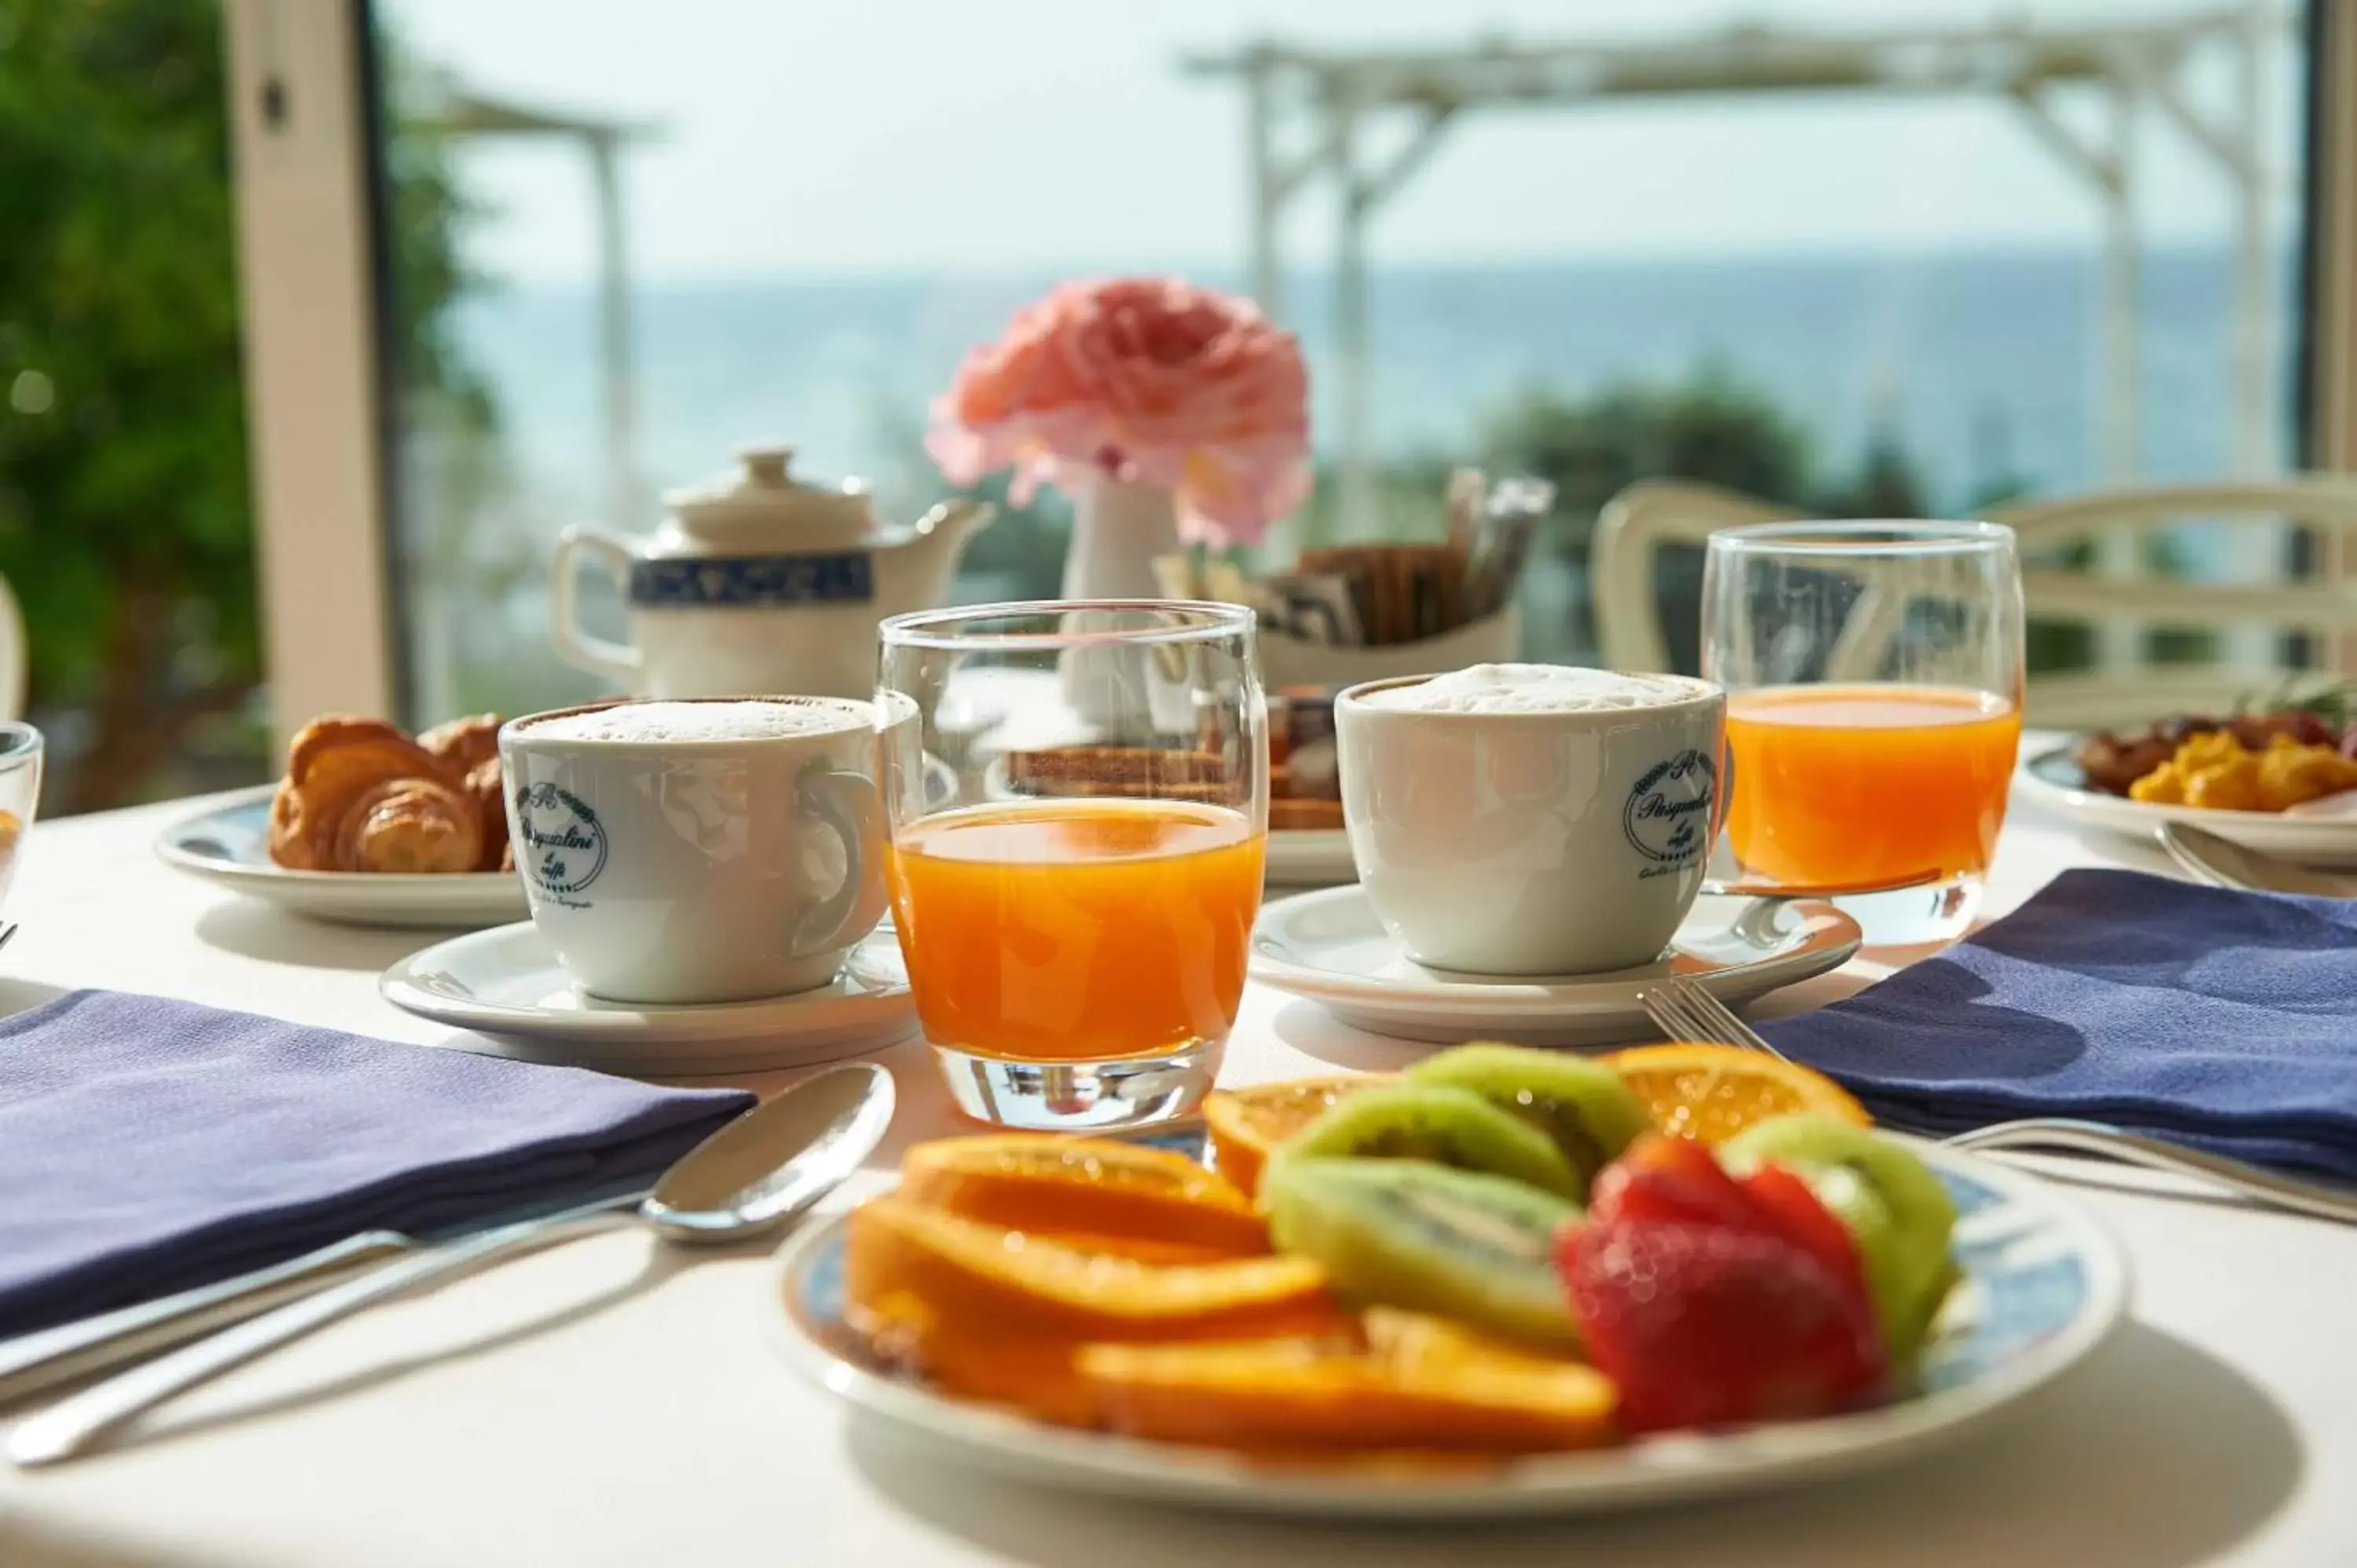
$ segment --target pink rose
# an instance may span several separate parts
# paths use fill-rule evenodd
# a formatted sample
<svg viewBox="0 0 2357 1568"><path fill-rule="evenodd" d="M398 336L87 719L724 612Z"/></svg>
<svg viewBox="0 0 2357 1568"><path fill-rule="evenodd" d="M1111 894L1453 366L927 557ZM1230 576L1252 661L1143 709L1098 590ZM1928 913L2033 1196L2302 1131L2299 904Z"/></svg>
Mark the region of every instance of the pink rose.
<svg viewBox="0 0 2357 1568"><path fill-rule="evenodd" d="M952 482L966 486L1002 466L1015 467L1014 499L1026 502L1042 479L1071 491L1098 475L1166 486L1172 491L1182 538L1191 542L1253 542L1306 497L1309 484L1306 372L1297 343L1245 300L1168 278L1066 284L1015 317L999 343L969 352L948 392L934 404L926 446Z"/></svg>

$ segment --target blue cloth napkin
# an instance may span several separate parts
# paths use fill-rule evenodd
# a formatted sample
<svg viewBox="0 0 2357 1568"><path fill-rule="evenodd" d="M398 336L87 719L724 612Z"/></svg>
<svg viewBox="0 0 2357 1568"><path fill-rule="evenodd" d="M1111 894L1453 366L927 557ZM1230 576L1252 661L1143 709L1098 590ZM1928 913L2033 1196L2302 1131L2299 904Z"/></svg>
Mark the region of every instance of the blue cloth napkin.
<svg viewBox="0 0 2357 1568"><path fill-rule="evenodd" d="M666 1090L592 1073L397 1044L152 996L83 991L0 1022L0 1337L216 1280L296 1255L361 1230L387 1227L414 1233L468 1225L533 1206L619 1191L654 1174L755 1100L744 1091Z"/></svg>
<svg viewBox="0 0 2357 1568"><path fill-rule="evenodd" d="M1944 1133L2022 1116L2075 1116L2104 1121L2254 1162L2311 1167L2357 1180L2357 901L2237 893L2126 871L2072 870L1975 937L1818 1013L1764 1025L1760 1032L1786 1054L1826 1071L1855 1091L1878 1120Z"/></svg>

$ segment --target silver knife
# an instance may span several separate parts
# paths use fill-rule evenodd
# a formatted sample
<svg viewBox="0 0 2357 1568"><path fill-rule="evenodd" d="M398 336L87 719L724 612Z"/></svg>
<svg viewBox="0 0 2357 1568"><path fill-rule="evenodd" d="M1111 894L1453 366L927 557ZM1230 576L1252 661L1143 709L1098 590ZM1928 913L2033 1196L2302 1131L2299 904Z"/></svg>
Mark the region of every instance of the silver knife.
<svg viewBox="0 0 2357 1568"><path fill-rule="evenodd" d="M359 1233L294 1259L154 1300L0 1341L0 1410L57 1386L144 1359L325 1287L360 1271L418 1250L428 1242L403 1232L379 1229ZM560 1212L587 1214L639 1202L650 1189L641 1187L567 1208ZM509 1211L467 1227L458 1235L504 1225L534 1210Z"/></svg>

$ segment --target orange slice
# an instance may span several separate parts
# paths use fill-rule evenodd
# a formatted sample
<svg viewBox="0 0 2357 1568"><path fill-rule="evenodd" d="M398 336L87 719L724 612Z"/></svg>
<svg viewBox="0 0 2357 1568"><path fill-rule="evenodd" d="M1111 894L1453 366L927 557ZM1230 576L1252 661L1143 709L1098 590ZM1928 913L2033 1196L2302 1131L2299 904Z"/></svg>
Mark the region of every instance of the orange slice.
<svg viewBox="0 0 2357 1568"><path fill-rule="evenodd" d="M1323 1272L1306 1259L1270 1256L1167 1266L1081 1248L954 1215L893 1193L861 1205L848 1219L844 1268L846 1319L879 1354L916 1369L950 1392L1015 1404L1052 1420L1085 1423L1093 1413L1071 1362L1082 1342L1240 1338L1336 1332L1347 1322L1329 1298Z"/></svg>
<svg viewBox="0 0 2357 1568"><path fill-rule="evenodd" d="M1699 1043L1673 1043L1623 1049L1603 1057L1648 1107L1656 1126L1665 1133L1716 1144L1760 1121L1789 1112L1813 1112L1860 1126L1871 1125L1871 1118L1854 1097L1824 1075L1764 1053L1736 1047Z"/></svg>
<svg viewBox="0 0 2357 1568"><path fill-rule="evenodd" d="M1075 1366L1101 1420L1116 1430L1149 1439L1246 1449L1453 1450L1511 1453L1587 1447L1609 1441L1616 1391L1609 1379L1589 1366L1486 1341L1447 1324L1431 1337L1403 1328L1361 1348L1347 1339L1293 1337L1248 1342L1178 1345L1092 1344L1081 1348Z"/></svg>
<svg viewBox="0 0 2357 1568"><path fill-rule="evenodd" d="M1215 1165L1221 1175L1244 1194L1255 1194L1262 1169L1270 1152L1341 1098L1360 1089L1397 1080L1394 1074L1355 1074L1279 1081L1210 1092L1202 1107Z"/></svg>
<svg viewBox="0 0 2357 1568"><path fill-rule="evenodd" d="M899 1197L963 1217L1094 1250L1157 1262L1183 1262L1265 1254L1269 1249L1265 1225L1240 1190L1179 1153L1124 1142L1042 1133L1010 1133L946 1139L917 1144L902 1159Z"/></svg>

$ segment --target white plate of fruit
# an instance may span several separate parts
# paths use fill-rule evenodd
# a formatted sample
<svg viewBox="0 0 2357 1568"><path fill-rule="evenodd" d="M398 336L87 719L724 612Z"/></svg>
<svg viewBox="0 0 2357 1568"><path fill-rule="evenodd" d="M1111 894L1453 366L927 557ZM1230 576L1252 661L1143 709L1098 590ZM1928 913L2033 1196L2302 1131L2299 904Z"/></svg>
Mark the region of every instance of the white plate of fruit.
<svg viewBox="0 0 2357 1568"><path fill-rule="evenodd" d="M1012 1133L939 1140L909 1150L897 1188L801 1234L780 1251L773 1337L789 1361L869 1416L976 1466L1036 1483L1230 1510L1333 1516L1468 1517L1583 1512L1774 1487L1882 1465L1961 1436L2085 1357L2122 1318L2128 1286L2117 1249L2048 1186L1979 1159L1872 1131L1854 1100L1806 1069L1727 1048L1672 1045L1590 1058L1477 1045L1435 1055L1405 1075L1307 1080L1217 1093L1198 1127L1122 1140Z"/></svg>

